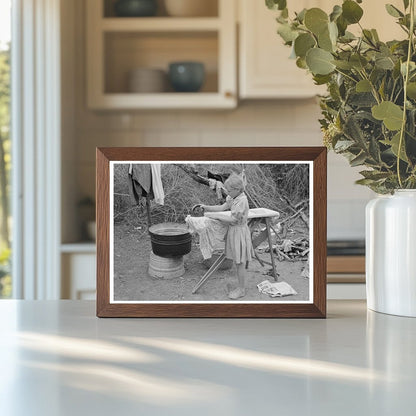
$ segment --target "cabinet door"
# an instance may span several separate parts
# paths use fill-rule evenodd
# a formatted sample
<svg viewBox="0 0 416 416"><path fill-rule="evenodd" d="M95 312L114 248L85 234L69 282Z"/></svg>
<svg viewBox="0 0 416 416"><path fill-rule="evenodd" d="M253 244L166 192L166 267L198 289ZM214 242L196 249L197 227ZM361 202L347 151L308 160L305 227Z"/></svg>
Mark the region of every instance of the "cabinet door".
<svg viewBox="0 0 416 416"><path fill-rule="evenodd" d="M302 98L324 93L326 89L314 85L310 74L296 66L295 61L289 58L292 49L284 45L279 35L277 35L276 11L268 10L263 0L238 0L240 25L239 72L239 86L241 98ZM394 18L387 14L384 3L379 0L366 0L360 6L365 10L361 23L365 28L376 28L382 41L386 41L395 38L402 39L404 33L396 23ZM313 7L319 7L329 13L335 4L342 4L341 0L299 0L288 3L291 12ZM395 5L400 9L404 8L402 0L392 0L388 2ZM357 34L361 31L359 25L352 25L347 29Z"/></svg>
<svg viewBox="0 0 416 416"><path fill-rule="evenodd" d="M96 255L92 253L65 253L62 257L62 299L83 300L94 300L96 296Z"/></svg>
<svg viewBox="0 0 416 416"><path fill-rule="evenodd" d="M240 74L239 86L241 98L302 98L314 96L323 90L314 85L310 74L296 66L295 60L289 58L292 50L285 45L277 33L276 12L267 9L264 1L239 0L240 28L240 41L239 56ZM316 0L298 0L295 7L297 11L304 8L317 7L330 10L331 7L324 7L329 0L322 1Z"/></svg>

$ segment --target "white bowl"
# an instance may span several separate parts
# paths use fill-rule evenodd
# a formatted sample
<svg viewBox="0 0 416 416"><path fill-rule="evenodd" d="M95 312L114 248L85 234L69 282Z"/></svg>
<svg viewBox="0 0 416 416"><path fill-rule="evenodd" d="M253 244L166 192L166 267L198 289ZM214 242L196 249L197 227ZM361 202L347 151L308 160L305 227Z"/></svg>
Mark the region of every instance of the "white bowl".
<svg viewBox="0 0 416 416"><path fill-rule="evenodd" d="M130 71L128 81L128 91L134 93L159 93L167 91L167 75L165 71L160 69L146 68L137 68Z"/></svg>
<svg viewBox="0 0 416 416"><path fill-rule="evenodd" d="M190 17L205 16L209 17L218 15L218 0L165 0L165 7L168 15L175 17Z"/></svg>

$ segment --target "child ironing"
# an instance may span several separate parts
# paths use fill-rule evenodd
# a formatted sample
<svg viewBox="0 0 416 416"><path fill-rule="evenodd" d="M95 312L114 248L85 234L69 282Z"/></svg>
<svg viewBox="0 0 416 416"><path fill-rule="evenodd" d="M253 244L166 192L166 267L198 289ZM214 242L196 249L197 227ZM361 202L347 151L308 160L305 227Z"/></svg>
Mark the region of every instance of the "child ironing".
<svg viewBox="0 0 416 416"><path fill-rule="evenodd" d="M247 262L251 261L253 251L250 231L247 222L249 207L247 197L244 192L244 183L242 177L236 174L233 174L225 181L224 186L228 193L226 201L223 205L212 206L208 205L200 205L207 212L218 212L228 210L232 211L230 218L216 218L228 225L228 229L225 240L225 254L226 258L232 259L236 265L238 285L234 290L230 290L228 294L229 298L234 300L245 296L246 266Z"/></svg>

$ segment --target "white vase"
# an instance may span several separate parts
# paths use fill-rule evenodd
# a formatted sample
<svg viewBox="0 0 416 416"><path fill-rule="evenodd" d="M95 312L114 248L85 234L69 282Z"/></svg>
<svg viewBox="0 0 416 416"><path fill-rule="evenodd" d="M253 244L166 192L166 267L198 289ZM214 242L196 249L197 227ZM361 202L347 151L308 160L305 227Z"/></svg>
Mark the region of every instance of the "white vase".
<svg viewBox="0 0 416 416"><path fill-rule="evenodd" d="M416 190L397 190L394 195L386 196L380 196L367 204L366 211L366 276L367 304L368 308L378 312L403 316L416 317Z"/></svg>

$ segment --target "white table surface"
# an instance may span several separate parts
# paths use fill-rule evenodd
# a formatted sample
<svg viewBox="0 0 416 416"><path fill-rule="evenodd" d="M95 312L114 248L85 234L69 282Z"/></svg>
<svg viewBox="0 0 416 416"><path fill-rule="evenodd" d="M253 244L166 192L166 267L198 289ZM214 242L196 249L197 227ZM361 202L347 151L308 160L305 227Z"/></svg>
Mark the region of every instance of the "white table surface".
<svg viewBox="0 0 416 416"><path fill-rule="evenodd" d="M416 415L416 319L391 316L367 311L363 301L329 301L327 320L229 319L99 319L95 317L95 303L86 301L0 301L0 416L26 415L30 416L133 415L314 415L398 415Z"/></svg>

